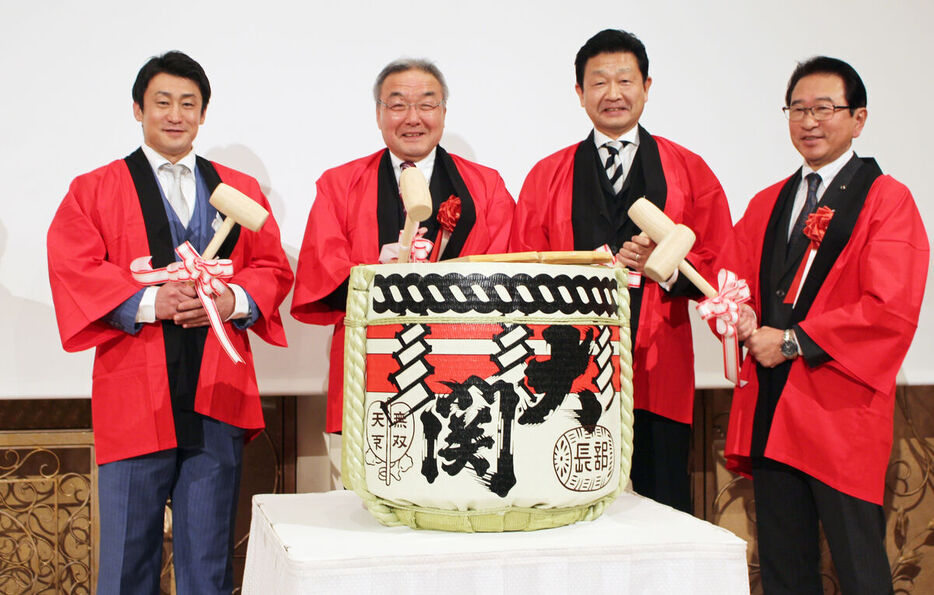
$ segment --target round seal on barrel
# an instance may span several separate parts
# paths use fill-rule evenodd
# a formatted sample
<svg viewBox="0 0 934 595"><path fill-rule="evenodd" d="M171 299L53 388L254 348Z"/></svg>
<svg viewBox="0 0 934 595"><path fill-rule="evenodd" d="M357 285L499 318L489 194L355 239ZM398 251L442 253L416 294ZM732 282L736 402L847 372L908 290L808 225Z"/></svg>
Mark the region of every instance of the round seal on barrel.
<svg viewBox="0 0 934 595"><path fill-rule="evenodd" d="M578 492L596 491L607 485L613 474L616 448L610 431L601 425L587 427L580 426L567 431L556 441L553 456L554 470L561 484L567 489Z"/></svg>

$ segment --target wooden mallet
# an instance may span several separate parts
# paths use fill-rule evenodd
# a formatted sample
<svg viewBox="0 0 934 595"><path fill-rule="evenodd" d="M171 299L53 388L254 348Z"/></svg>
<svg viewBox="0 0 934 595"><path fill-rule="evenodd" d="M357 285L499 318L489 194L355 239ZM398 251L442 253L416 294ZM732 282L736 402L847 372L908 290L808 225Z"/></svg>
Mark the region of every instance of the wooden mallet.
<svg viewBox="0 0 934 595"><path fill-rule="evenodd" d="M408 167L401 172L399 182L400 192L406 212L406 218L402 234L399 243L399 252L397 262L404 263L409 261L412 242L417 232L419 223L425 220L431 215L433 207L428 184L423 174L414 167Z"/></svg>
<svg viewBox="0 0 934 595"><path fill-rule="evenodd" d="M226 216L222 224L216 231L211 241L200 257L206 260L213 258L233 227L237 223L253 231L258 231L264 224L269 215L268 211L251 198L238 190L224 183L220 183L213 192L209 200L215 208Z"/></svg>
<svg viewBox="0 0 934 595"><path fill-rule="evenodd" d="M684 224L676 224L653 203L644 198L638 198L628 211L629 216L657 246L646 261L644 267L645 273L652 279L658 282L666 282L677 269L707 297L712 298L718 295L718 291L698 273L685 259L696 238L694 232Z"/></svg>

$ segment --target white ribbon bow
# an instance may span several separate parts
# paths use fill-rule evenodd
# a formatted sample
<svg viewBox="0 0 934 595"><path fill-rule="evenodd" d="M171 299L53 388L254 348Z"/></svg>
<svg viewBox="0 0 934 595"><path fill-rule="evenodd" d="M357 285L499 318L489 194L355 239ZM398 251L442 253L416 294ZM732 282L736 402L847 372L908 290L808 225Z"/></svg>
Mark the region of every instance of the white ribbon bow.
<svg viewBox="0 0 934 595"><path fill-rule="evenodd" d="M227 284L222 280L233 276L233 262L228 259L203 259L187 240L174 250L183 260L171 263L164 268L156 269L151 268L151 256L145 256L134 259L129 266L134 279L144 285L154 285L172 281L192 281L202 304L209 318L210 324L223 348L233 362L237 364L244 362L228 337L213 297L227 291Z"/></svg>
<svg viewBox="0 0 934 595"><path fill-rule="evenodd" d="M742 386L738 378L738 373L740 365L740 351L736 331L736 324L739 319L739 305L751 299L749 288L745 280L739 280L736 274L725 269L721 269L718 274L718 284L719 288L717 296L704 300L697 304L697 310L704 321L716 317L716 329L721 338L725 376L729 380L735 385Z"/></svg>

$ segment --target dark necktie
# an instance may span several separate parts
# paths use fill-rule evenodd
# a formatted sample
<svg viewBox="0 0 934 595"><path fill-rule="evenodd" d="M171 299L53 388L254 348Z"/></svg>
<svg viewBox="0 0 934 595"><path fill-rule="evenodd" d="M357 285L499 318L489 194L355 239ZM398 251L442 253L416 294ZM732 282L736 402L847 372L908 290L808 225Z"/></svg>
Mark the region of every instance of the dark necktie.
<svg viewBox="0 0 934 595"><path fill-rule="evenodd" d="M620 150L630 143L627 141L608 141L602 146L608 150L608 157L604 165L609 180L614 189L617 194L621 191L624 180L622 162L620 156Z"/></svg>
<svg viewBox="0 0 934 595"><path fill-rule="evenodd" d="M805 204L800 213L795 223L789 238L789 246L796 243L806 224L808 216L816 210L818 203L817 190L821 182L821 176L816 173L811 173L806 176L808 186Z"/></svg>

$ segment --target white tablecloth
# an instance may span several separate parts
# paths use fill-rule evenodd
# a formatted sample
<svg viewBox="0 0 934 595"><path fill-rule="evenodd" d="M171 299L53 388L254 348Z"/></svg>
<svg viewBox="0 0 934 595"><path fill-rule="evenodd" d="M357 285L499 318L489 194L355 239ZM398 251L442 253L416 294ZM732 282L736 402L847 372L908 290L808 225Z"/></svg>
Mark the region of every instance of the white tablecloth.
<svg viewBox="0 0 934 595"><path fill-rule="evenodd" d="M244 594L353 593L500 594L549 593L742 594L749 594L745 542L726 530L634 494L623 494L599 520L544 531L491 534L464 534L380 526L353 492L336 491L327 493L255 496L243 587Z"/></svg>

